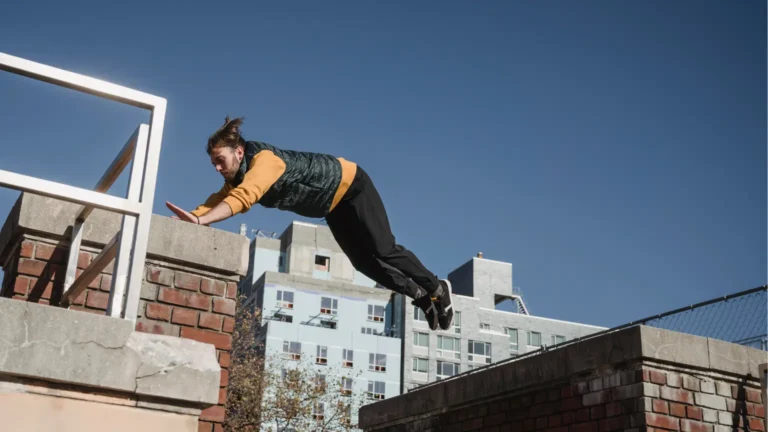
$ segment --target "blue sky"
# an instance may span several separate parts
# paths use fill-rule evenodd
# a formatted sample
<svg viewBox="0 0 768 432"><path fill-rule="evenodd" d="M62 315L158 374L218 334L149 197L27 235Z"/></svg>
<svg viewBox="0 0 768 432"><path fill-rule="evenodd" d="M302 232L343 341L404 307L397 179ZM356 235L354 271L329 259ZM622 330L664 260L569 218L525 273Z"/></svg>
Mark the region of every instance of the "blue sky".
<svg viewBox="0 0 768 432"><path fill-rule="evenodd" d="M586 0L581 2L459 1L423 2L230 2L208 6L136 1L120 5L78 2L10 2L0 12L0 51L164 96L169 102L154 212L167 216L166 199L190 209L222 185L204 153L205 140L227 115L246 116L245 136L287 148L329 153L358 162L371 174L386 204L397 240L417 253L430 268L442 277L480 251L489 259L513 262L514 284L522 289L534 315L610 326L766 283L766 2L663 1L619 2ZM0 168L91 188L138 123L148 119L143 111L4 73L0 74ZM257 207L217 226L235 232L240 225L280 232L292 219L310 221L281 211ZM0 214L4 220L18 193L0 189ZM110 194L124 194L124 177Z"/></svg>

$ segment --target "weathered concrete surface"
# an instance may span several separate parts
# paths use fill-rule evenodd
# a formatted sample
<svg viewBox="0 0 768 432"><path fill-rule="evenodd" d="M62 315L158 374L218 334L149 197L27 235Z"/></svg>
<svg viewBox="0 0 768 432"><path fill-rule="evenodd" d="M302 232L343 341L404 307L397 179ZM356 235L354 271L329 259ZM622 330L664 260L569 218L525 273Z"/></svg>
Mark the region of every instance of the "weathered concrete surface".
<svg viewBox="0 0 768 432"><path fill-rule="evenodd" d="M152 215L147 255L151 257L178 262L183 264L212 269L218 272L231 272L231 274L243 276L247 273L249 241L246 237L230 232L183 222L159 215ZM0 263L8 252L8 246L12 246L16 237L22 232L36 233L55 236L68 240L71 227L81 206L67 202L23 192L0 232ZM83 234L83 243L101 247L108 243L119 229L122 218L119 214L96 209L86 221ZM207 247L194 247L202 243ZM193 238L195 244L189 244Z"/></svg>
<svg viewBox="0 0 768 432"><path fill-rule="evenodd" d="M62 397L55 397L36 394L20 394L0 393L0 418L2 418L2 430L13 431L97 432L169 431L178 432L198 432L197 416L173 413Z"/></svg>
<svg viewBox="0 0 768 432"><path fill-rule="evenodd" d="M196 406L205 407L218 403L220 371L214 346L187 339L135 332L130 321L32 303L0 298L0 375L19 376L118 391L140 396L172 399Z"/></svg>
<svg viewBox="0 0 768 432"><path fill-rule="evenodd" d="M411 422L418 418L425 418L514 392L569 382L575 377L588 375L601 371L610 371L622 365L651 361L660 364L674 365L688 369L722 373L740 379L746 376L757 378L757 366L766 361L766 352L721 341L644 326L637 326L601 335L558 349L481 370L455 379L451 379L392 398L364 406L360 409L360 427L367 430L385 424Z"/></svg>

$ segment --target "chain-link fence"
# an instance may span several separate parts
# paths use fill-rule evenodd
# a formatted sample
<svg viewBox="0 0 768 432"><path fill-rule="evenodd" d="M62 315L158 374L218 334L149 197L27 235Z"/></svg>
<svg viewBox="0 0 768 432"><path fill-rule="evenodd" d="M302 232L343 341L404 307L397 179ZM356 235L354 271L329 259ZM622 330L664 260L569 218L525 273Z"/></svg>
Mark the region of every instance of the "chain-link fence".
<svg viewBox="0 0 768 432"><path fill-rule="evenodd" d="M733 294L644 319L630 325L643 325L706 337L744 345L759 349L768 350L768 286L762 286L757 288Z"/></svg>

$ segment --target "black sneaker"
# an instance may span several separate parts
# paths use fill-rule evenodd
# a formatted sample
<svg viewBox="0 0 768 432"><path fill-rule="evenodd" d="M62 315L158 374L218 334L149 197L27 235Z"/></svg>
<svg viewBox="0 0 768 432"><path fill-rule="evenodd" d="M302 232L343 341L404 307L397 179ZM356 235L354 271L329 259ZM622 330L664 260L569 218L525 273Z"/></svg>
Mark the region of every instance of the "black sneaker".
<svg viewBox="0 0 768 432"><path fill-rule="evenodd" d="M444 331L449 329L453 325L454 311L452 305L452 301L451 294L452 288L449 281L445 280L439 280L442 288L442 292L435 301L439 326Z"/></svg>
<svg viewBox="0 0 768 432"><path fill-rule="evenodd" d="M413 300L411 304L416 306L420 308L423 312L425 316L430 329L434 331L438 328L438 311L436 308L436 304L430 295L426 294Z"/></svg>

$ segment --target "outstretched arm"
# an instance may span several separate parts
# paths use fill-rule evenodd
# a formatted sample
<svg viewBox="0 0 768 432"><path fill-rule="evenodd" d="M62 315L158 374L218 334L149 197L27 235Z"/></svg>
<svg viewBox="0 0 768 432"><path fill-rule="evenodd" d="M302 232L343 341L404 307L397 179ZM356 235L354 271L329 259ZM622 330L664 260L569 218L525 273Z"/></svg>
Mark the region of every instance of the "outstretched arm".
<svg viewBox="0 0 768 432"><path fill-rule="evenodd" d="M206 203L191 212L186 211L168 202L165 204L182 220L203 225L208 225L228 218L239 213L245 213L262 197L284 172L286 167L284 162L270 151L264 149L252 159L249 169L246 173L241 184L232 189L226 187L209 197Z"/></svg>

